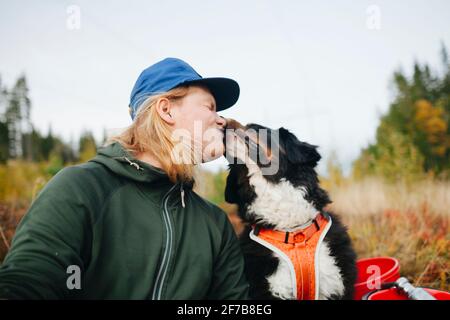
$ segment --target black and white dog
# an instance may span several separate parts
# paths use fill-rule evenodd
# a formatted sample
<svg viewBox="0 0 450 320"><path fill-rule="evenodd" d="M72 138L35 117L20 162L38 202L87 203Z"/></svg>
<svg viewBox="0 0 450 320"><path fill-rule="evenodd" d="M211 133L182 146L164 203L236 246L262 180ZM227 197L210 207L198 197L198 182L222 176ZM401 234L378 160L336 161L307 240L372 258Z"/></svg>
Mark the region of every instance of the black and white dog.
<svg viewBox="0 0 450 320"><path fill-rule="evenodd" d="M236 121L228 118L225 139L226 150L225 154L230 164L225 193L226 202L238 204L238 214L246 226L240 238L245 260L245 272L250 285L250 298L255 299L298 299L296 292L296 281L292 273L293 268L286 259L282 259L282 255L255 240L254 232L257 227L289 233L312 224L319 211L331 218L330 227L317 247L315 263L315 299L325 300L330 299L352 299L354 283L356 279L356 256L346 229L335 214L323 211L324 207L331 202L326 191L320 188L318 178L314 169L321 157L314 146L298 140L295 135L283 128L274 130L255 124L243 126ZM278 167L275 173L264 175L264 168L274 164ZM265 142L257 133L265 130ZM278 139L272 139L275 132Z"/></svg>

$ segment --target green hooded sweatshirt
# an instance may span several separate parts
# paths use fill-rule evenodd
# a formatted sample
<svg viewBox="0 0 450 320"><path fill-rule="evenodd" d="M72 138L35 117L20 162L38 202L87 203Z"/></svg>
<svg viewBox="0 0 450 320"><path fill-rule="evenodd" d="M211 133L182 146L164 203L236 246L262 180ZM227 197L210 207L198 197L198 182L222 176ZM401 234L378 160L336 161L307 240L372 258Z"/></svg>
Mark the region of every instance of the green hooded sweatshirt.
<svg viewBox="0 0 450 320"><path fill-rule="evenodd" d="M39 194L18 226L11 248L0 268L0 298L17 299L247 299L248 285L244 275L244 265L242 253L232 226L224 212L216 206L198 196L191 188L180 183L172 184L164 172L131 156L118 142L99 149L96 157L85 163L65 168L56 174Z"/></svg>

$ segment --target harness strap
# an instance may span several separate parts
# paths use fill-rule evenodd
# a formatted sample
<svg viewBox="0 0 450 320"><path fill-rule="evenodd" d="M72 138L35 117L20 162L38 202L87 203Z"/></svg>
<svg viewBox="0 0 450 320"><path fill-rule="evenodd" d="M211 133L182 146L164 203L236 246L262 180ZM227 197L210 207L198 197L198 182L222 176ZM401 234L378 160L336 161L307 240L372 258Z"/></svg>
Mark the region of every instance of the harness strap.
<svg viewBox="0 0 450 320"><path fill-rule="evenodd" d="M302 229L291 232L287 232L269 229L260 228L255 225L253 233L259 238L269 243L276 248L280 250L288 257L294 268L296 278L297 300L311 300L315 299L316 293L316 268L316 251L323 237L326 233L328 229L326 224L331 223L331 219L327 219L323 214L319 213L309 226Z"/></svg>
<svg viewBox="0 0 450 320"><path fill-rule="evenodd" d="M321 229L328 221L323 215L319 213L309 226L305 228L291 232L281 231L277 230L260 228L259 226L254 226L254 235L261 235L268 239L272 240L276 242L281 242L289 244L303 243L307 241L317 232L321 230Z"/></svg>

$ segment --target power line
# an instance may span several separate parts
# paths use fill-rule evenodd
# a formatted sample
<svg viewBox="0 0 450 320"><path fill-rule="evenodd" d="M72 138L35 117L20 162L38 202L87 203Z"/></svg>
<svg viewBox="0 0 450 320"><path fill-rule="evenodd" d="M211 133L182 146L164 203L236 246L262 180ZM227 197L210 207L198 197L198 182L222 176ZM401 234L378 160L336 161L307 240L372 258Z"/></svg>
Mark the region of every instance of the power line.
<svg viewBox="0 0 450 320"><path fill-rule="evenodd" d="M285 39L286 44L290 47L290 50L287 50L289 53L293 62L293 67L296 71L296 77L300 78L304 86L310 83L307 79L307 73L304 67L300 67L299 62L292 54L296 51L293 44L294 42L292 38L291 34L282 29L283 24L282 20L279 16L278 7L273 5L271 12L272 16L276 21L275 25L276 25L281 34ZM303 99L304 107L306 111L306 118L311 119L308 123L309 129L313 137L314 135L314 113L311 113L310 106L310 101L307 94L313 91L304 89L303 94ZM269 6L276 3L269 0L270 1L265 1Z"/></svg>
<svg viewBox="0 0 450 320"><path fill-rule="evenodd" d="M84 19L87 17L87 20L98 29L99 29L108 34L113 38L123 45L120 45L121 48L126 48L131 49L132 52L141 58L146 62L148 61L149 57L141 53L149 50L141 48L127 38L118 33L105 24L101 22L90 13L86 13L84 9L82 14Z"/></svg>
<svg viewBox="0 0 450 320"><path fill-rule="evenodd" d="M121 48L125 48L132 52L146 63L149 59L149 57L144 55L143 52L147 52L149 50L141 48L134 43L128 38L119 33L106 24L102 22L94 15L90 12L88 12L86 8L76 4L67 2L66 1L65 8L67 8L72 5L80 6L80 23L85 23L82 21L86 21L93 26L104 33L108 34L111 38L115 39ZM79 26L82 28L82 25Z"/></svg>

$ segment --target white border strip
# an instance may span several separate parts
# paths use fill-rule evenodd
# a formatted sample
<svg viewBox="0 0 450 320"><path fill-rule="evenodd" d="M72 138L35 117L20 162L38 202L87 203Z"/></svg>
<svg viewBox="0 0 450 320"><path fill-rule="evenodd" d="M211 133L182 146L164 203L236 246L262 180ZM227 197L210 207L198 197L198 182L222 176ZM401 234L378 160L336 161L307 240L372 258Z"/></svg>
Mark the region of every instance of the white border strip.
<svg viewBox="0 0 450 320"><path fill-rule="evenodd" d="M319 268L319 250L321 245L322 245L324 238L328 232L332 224L332 220L330 215L326 215L329 217L328 222L325 229L321 234L315 250L315 300L318 300L319 296Z"/></svg>
<svg viewBox="0 0 450 320"><path fill-rule="evenodd" d="M271 250L280 256L286 262L288 266L290 271L291 279L293 286L293 295L297 300L297 290L296 275L294 267L291 261L287 255L279 249L268 242L254 235L254 231L253 228L249 234L249 235L252 240L258 243Z"/></svg>

